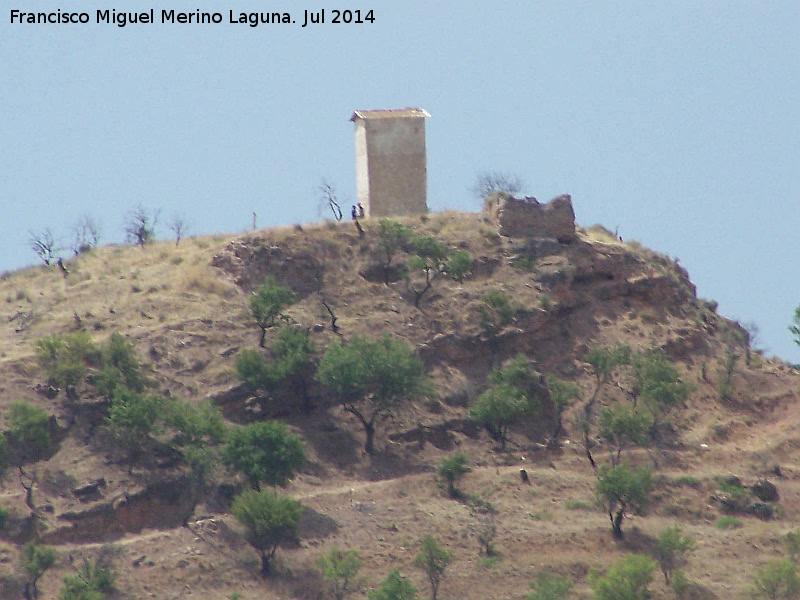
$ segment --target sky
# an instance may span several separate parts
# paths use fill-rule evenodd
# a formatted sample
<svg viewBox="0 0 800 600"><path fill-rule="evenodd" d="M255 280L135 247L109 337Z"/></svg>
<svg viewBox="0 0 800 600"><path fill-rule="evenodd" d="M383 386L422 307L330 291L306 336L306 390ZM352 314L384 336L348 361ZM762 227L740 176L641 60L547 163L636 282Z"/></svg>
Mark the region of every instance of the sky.
<svg viewBox="0 0 800 600"><path fill-rule="evenodd" d="M800 351L787 329L800 298L800 289L789 272L800 257L796 239L800 208L800 3L785 1L556 2L516 1L439 3L426 1L303 4L289 1L267 3L269 11L287 12L297 22L250 25L230 22L266 3L245 1L124 0L114 3L116 12L154 11L155 23L118 25L96 22L97 13L113 7L98 0L25 1L21 12L87 12L87 24L29 24L10 21L16 0L8 0L0 18L0 272L37 263L28 234L49 227L68 244L71 228L84 214L101 223L102 243L122 243L125 219L138 205L161 212L160 236L169 237L166 221L176 215L190 222L190 234L237 233L250 228L255 210L259 227L319 221L317 188L323 178L333 184L344 207L355 199L353 124L348 121L353 110L417 106L427 109L428 203L431 210L479 211L480 203L469 191L480 173L492 170L516 174L526 182L524 192L544 201L563 193L571 194L579 225L599 224L678 260L688 270L700 297L719 301L719 314L758 326L757 346L791 362L800 362ZM220 24L161 23L161 11L221 13ZM332 24L334 9L359 10L375 22ZM325 8L326 22L303 27L305 9L315 13Z"/></svg>

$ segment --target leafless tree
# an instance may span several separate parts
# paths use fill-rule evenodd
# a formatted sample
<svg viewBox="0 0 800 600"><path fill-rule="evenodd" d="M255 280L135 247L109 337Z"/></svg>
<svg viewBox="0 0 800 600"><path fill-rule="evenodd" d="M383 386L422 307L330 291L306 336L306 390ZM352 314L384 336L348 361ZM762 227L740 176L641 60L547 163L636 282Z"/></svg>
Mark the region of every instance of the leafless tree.
<svg viewBox="0 0 800 600"><path fill-rule="evenodd" d="M39 258L43 261L45 265L50 265L53 260L55 260L60 249L58 241L50 228L44 228L39 232L29 231L29 242L30 246Z"/></svg>
<svg viewBox="0 0 800 600"><path fill-rule="evenodd" d="M97 246L100 239L100 228L98 222L88 215L82 215L72 227L73 238L72 249L75 255L89 250Z"/></svg>
<svg viewBox="0 0 800 600"><path fill-rule="evenodd" d="M143 246L155 239L155 230L160 212L160 210L155 210L151 211L140 204L132 211L128 215L124 228L127 242L133 245Z"/></svg>
<svg viewBox="0 0 800 600"><path fill-rule="evenodd" d="M180 241L186 234L190 228L190 225L187 219L181 215L175 213L168 224L168 228L175 234L176 240L176 247Z"/></svg>
<svg viewBox="0 0 800 600"><path fill-rule="evenodd" d="M317 188L318 193L320 194L318 210L320 215L328 209L330 209L336 221L341 221L343 217L343 213L339 204L335 188L326 178L323 178L320 184Z"/></svg>
<svg viewBox="0 0 800 600"><path fill-rule="evenodd" d="M519 194L525 185L523 180L518 175L499 171L486 171L477 175L475 182L470 190L478 200L482 200L494 192L504 192L513 196Z"/></svg>

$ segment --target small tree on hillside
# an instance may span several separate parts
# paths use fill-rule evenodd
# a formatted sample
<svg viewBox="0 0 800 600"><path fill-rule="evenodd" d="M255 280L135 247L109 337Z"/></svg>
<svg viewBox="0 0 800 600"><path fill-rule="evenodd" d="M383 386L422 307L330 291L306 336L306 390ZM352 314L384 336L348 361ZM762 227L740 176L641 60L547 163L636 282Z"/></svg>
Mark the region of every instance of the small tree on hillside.
<svg viewBox="0 0 800 600"><path fill-rule="evenodd" d="M354 581L361 566L361 562L357 549L351 549L345 552L335 546L326 555L320 556L314 562L322 574L324 581L328 583L336 600L343 600L348 591L350 586Z"/></svg>
<svg viewBox="0 0 800 600"><path fill-rule="evenodd" d="M225 462L238 471L243 473L253 489L259 490L262 483L284 486L306 462L306 455L300 437L290 432L285 424L278 421L265 421L234 428L229 434L228 439L222 453Z"/></svg>
<svg viewBox="0 0 800 600"><path fill-rule="evenodd" d="M413 242L413 255L408 262L409 271L422 273L424 277L424 285L419 289L412 285L412 290L415 295L414 304L418 309L424 295L431 289L434 280L444 273L448 254L447 246L432 236L416 236Z"/></svg>
<svg viewBox="0 0 800 600"><path fill-rule="evenodd" d="M133 391L125 387L118 387L112 397L108 411L108 421L114 435L121 445L128 452L128 459L132 461L138 457L143 447L143 441L152 435L160 432L166 399L158 395L149 395Z"/></svg>
<svg viewBox="0 0 800 600"><path fill-rule="evenodd" d="M316 188L319 195L318 211L321 217L323 211L330 210L337 222L342 220L343 214L334 185L324 177Z"/></svg>
<svg viewBox="0 0 800 600"><path fill-rule="evenodd" d="M569 405L571 401L580 397L580 389L575 383L561 380L553 376L547 376L546 381L554 411L554 429L549 444L552 447L557 446L559 437L563 429L563 412Z"/></svg>
<svg viewBox="0 0 800 600"><path fill-rule="evenodd" d="M590 404L595 401L601 387L610 381L616 368L620 366L630 364L631 358L631 350L629 346L619 344L613 347L597 347L592 349L584 356L584 360L591 365L596 381L596 386L595 391L590 400Z"/></svg>
<svg viewBox="0 0 800 600"><path fill-rule="evenodd" d="M470 255L465 251L456 251L449 254L444 266L444 271L447 276L455 281L461 283L472 268L473 261Z"/></svg>
<svg viewBox="0 0 800 600"><path fill-rule="evenodd" d="M388 286L392 263L394 256L411 238L413 234L412 230L398 222L383 218L378 221L377 236L377 242L381 258L381 263L384 273L384 281Z"/></svg>
<svg viewBox="0 0 800 600"><path fill-rule="evenodd" d="M479 323L485 334L490 340L495 338L501 331L506 326L512 322L515 311L508 295L498 289L492 289L487 292L478 308L479 314Z"/></svg>
<svg viewBox="0 0 800 600"><path fill-rule="evenodd" d="M283 327L278 332L271 346L274 361L271 368L274 378L278 384L288 386L301 400L306 410L311 408L309 399L308 386L314 371L314 363L313 359L314 349L308 329L301 329L294 327Z"/></svg>
<svg viewBox="0 0 800 600"><path fill-rule="evenodd" d="M170 444L177 448L185 448L190 446L201 447L211 446L220 443L226 439L228 431L219 409L209 401L205 401L195 404L176 399L170 399L164 407L164 412L162 416L167 426L172 430L173 434Z"/></svg>
<svg viewBox="0 0 800 600"><path fill-rule="evenodd" d="M24 595L27 600L35 600L38 596L37 582L45 572L54 565L56 558L56 553L54 549L50 547L37 545L32 542L25 545L22 550L20 557L20 565L27 576L24 589Z"/></svg>
<svg viewBox="0 0 800 600"><path fill-rule="evenodd" d="M63 584L59 592L58 600L104 600L113 591L116 578L116 573L110 566L100 561L94 562L86 558L78 568L76 575L68 575L63 578Z"/></svg>
<svg viewBox="0 0 800 600"><path fill-rule="evenodd" d="M281 496L272 490L257 491L247 490L235 498L231 506L231 512L245 528L245 539L258 552L261 559L261 573L264 578L269 577L272 560L279 544L296 539L299 522L303 509L302 504L287 496Z"/></svg>
<svg viewBox="0 0 800 600"><path fill-rule="evenodd" d="M797 565L790 560L785 558L772 560L762 567L758 568L753 578L753 584L750 590L750 596L755 600L796 600L800 595L800 577L797 572Z"/></svg>
<svg viewBox="0 0 800 600"><path fill-rule="evenodd" d="M382 582L379 588L372 590L368 593L368 600L418 600L416 587L400 574L399 569L394 568Z"/></svg>
<svg viewBox="0 0 800 600"><path fill-rule="evenodd" d="M682 381L678 368L668 360L665 354L659 349L652 350L634 355L632 361L632 368L633 380L632 391L634 407L637 405L637 399L641 397L656 415L667 411L673 407L685 401L689 393L689 386Z"/></svg>
<svg viewBox="0 0 800 600"><path fill-rule="evenodd" d="M599 424L600 435L609 445L609 451L612 465L618 465L622 452L630 445L647 446L650 440L650 428L653 422L652 416L647 411L639 410L628 404L616 403L603 409L600 413Z"/></svg>
<svg viewBox="0 0 800 600"><path fill-rule="evenodd" d="M73 235L72 250L76 256L98 246L100 239L100 227L97 221L93 218L87 215L82 215L71 229Z"/></svg>
<svg viewBox="0 0 800 600"><path fill-rule="evenodd" d="M0 479L6 470L9 466L10 456L10 451L8 442L6 436L0 431ZM0 529L2 529L1 525Z"/></svg>
<svg viewBox="0 0 800 600"><path fill-rule="evenodd" d="M168 224L168 228L174 233L176 240L176 246L178 246L180 241L186 236L190 228L188 220L181 215L175 213Z"/></svg>
<svg viewBox="0 0 800 600"><path fill-rule="evenodd" d="M268 275L261 286L256 290L250 298L250 307L252 316L261 330L259 346L263 348L265 344L266 330L274 326L284 309L295 301L295 294L289 289L278 285L273 277Z"/></svg>
<svg viewBox="0 0 800 600"><path fill-rule="evenodd" d="M664 576L666 585L669 585L674 572L684 567L688 562L689 556L696 546L694 540L688 535L685 536L681 535L681 529L677 526L673 526L661 531L658 537L655 548L655 558L659 565Z"/></svg>
<svg viewBox="0 0 800 600"><path fill-rule="evenodd" d="M308 386L314 370L313 354L314 350L308 330L291 327L281 327L278 332L271 346L273 362L268 365L260 353L250 349L244 349L237 355L236 366L238 376L253 391L273 392L277 387L286 386L301 400L306 411L311 408L308 392Z"/></svg>
<svg viewBox="0 0 800 600"><path fill-rule="evenodd" d="M58 241L50 228L45 228L39 232L29 231L29 244L31 248L39 258L43 261L45 265L50 265L56 258L61 248Z"/></svg>
<svg viewBox="0 0 800 600"><path fill-rule="evenodd" d="M498 171L484 171L476 176L475 181L470 190L476 199L482 200L493 193L499 192L503 192L513 196L521 192L525 184L521 178L515 174Z"/></svg>
<svg viewBox="0 0 800 600"><path fill-rule="evenodd" d="M800 345L800 306L797 306L793 315L792 324L788 328L794 337L794 342L798 345Z"/></svg>
<svg viewBox="0 0 800 600"><path fill-rule="evenodd" d="M649 556L638 554L627 554L619 560L602 576L594 572L590 573L589 582L596 600L647 600L650 596L649 586L652 580L656 564Z"/></svg>
<svg viewBox="0 0 800 600"><path fill-rule="evenodd" d="M784 535L783 542L785 548L790 558L793 562L797 562L800 557L800 532L796 531L789 531Z"/></svg>
<svg viewBox="0 0 800 600"><path fill-rule="evenodd" d="M601 466L597 473L597 480L595 486L595 493L598 499L607 509L612 528L612 535L620 540L623 536L621 525L625 515L630 511L640 513L647 507L652 483L650 471L642 467L633 469L626 462L615 466Z"/></svg>
<svg viewBox="0 0 800 600"><path fill-rule="evenodd" d="M585 453L592 467L596 469L596 464L592 455L592 450L594 443L590 435L594 420L593 407L602 386L610 381L616 369L621 366L630 364L631 356L631 350L629 346L617 344L613 347L595 347L584 356L584 360L589 363L595 376L596 383L594 392L584 405L584 413L580 423L583 435Z"/></svg>
<svg viewBox="0 0 800 600"><path fill-rule="evenodd" d="M52 447L53 441L48 430L50 415L43 409L22 401L15 401L10 404L8 419L9 427L8 432L21 452L26 455L38 458Z"/></svg>
<svg viewBox="0 0 800 600"><path fill-rule="evenodd" d="M426 535L420 542L421 551L416 556L414 560L414 564L425 572L428 578L431 588L432 600L437 600L438 590L446 568L452 561L453 557L451 552L439 546L435 539L430 535Z"/></svg>
<svg viewBox="0 0 800 600"><path fill-rule="evenodd" d="M236 357L236 371L238 376L251 392L267 391L272 390L277 383L275 380L273 372L266 363L261 353L255 350L248 348L240 350Z"/></svg>
<svg viewBox="0 0 800 600"><path fill-rule="evenodd" d="M345 345L336 339L327 349L318 367L316 378L342 406L344 410L352 414L362 423L366 436L364 450L368 455L374 452L374 437L376 425L390 415L393 409L402 402L412 400L422 395L428 388L422 361L408 346L384 336L380 340L372 341L357 337Z"/></svg>
<svg viewBox="0 0 800 600"><path fill-rule="evenodd" d="M544 572L540 572L530 586L533 589L525 595L525 600L563 600L567 595L573 583L566 577L553 575Z"/></svg>
<svg viewBox="0 0 800 600"><path fill-rule="evenodd" d="M458 498L462 493L457 489L456 484L461 478L464 475L472 470L467 464L469 459L461 450L452 455L443 459L438 469L438 474L447 484L447 491L450 498Z"/></svg>
<svg viewBox="0 0 800 600"><path fill-rule="evenodd" d="M97 365L100 358L100 351L86 332L79 331L63 335L55 335L39 339L36 343L36 355L37 361L46 374L48 384L56 388L64 389L68 399L75 402L78 398L78 389L85 379L87 372L87 365Z"/></svg>
<svg viewBox="0 0 800 600"><path fill-rule="evenodd" d="M490 387L478 397L469 409L469 414L484 425L492 436L499 440L504 449L508 438L508 428L513 421L521 417L535 414L541 408L536 388L537 379L532 370L528 359L523 355L519 355L508 363L504 369L494 371L489 377Z"/></svg>
<svg viewBox="0 0 800 600"><path fill-rule="evenodd" d="M127 215L124 227L125 237L126 241L132 245L143 247L147 244L155 240L156 227L161 210L149 210L140 204Z"/></svg>
<svg viewBox="0 0 800 600"><path fill-rule="evenodd" d="M117 386L121 386L126 389L138 393L144 392L145 388L152 385L152 381L147 378L142 371L141 363L137 356L134 344L118 332L114 332L101 349L101 358L102 366L99 373L93 379L94 386L109 398L114 397Z"/></svg>

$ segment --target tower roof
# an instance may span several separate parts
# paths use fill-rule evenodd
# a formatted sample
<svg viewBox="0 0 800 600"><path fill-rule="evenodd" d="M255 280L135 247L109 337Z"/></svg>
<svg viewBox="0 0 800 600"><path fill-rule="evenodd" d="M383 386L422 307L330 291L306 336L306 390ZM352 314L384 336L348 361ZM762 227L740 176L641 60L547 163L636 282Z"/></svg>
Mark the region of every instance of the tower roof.
<svg viewBox="0 0 800 600"><path fill-rule="evenodd" d="M428 112L423 109L416 107L405 107L407 108L395 109L367 110L355 110L349 120L354 121L358 119L371 119L394 118L427 118L431 116Z"/></svg>

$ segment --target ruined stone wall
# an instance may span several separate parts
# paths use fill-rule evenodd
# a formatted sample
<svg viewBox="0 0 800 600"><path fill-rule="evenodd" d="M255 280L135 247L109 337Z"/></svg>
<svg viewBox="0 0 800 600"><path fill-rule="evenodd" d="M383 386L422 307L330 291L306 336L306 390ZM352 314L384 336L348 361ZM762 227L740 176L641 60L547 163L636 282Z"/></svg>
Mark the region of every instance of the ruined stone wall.
<svg viewBox="0 0 800 600"><path fill-rule="evenodd" d="M563 243L570 242L576 238L575 217L570 195L559 196L547 203L541 204L533 197L520 199L499 191L486 198L483 209L484 216L497 225L501 235L509 237L525 237L554 238Z"/></svg>

